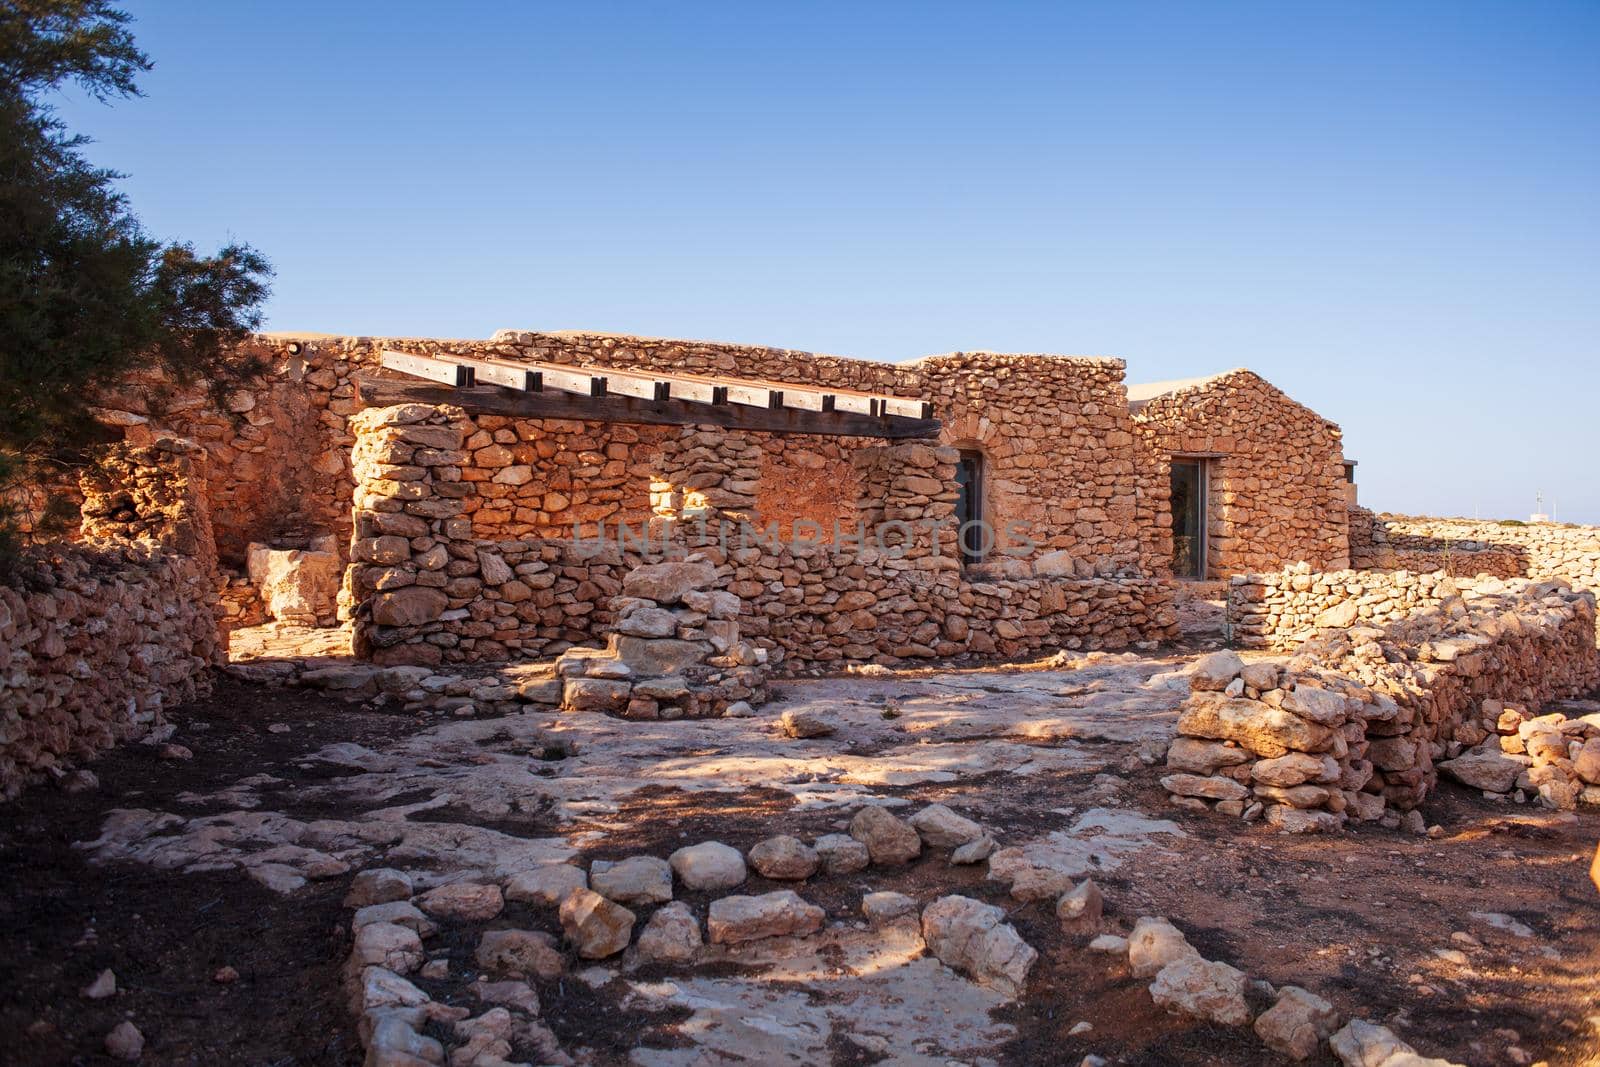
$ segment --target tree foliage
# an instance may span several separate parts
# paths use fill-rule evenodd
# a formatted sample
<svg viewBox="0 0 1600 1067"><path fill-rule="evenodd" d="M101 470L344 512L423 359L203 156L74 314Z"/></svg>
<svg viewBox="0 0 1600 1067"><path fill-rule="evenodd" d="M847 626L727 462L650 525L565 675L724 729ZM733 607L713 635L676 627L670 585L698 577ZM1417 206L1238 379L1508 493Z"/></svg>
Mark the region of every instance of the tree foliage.
<svg viewBox="0 0 1600 1067"><path fill-rule="evenodd" d="M0 558L16 550L19 528L47 523L62 510L48 488L58 474L82 463L101 433L91 411L97 395L138 370L156 371L178 388L203 383L218 398L261 367L233 356L233 344L259 326L271 267L248 245L231 244L206 257L186 243L164 244L147 235L115 184L120 174L92 165L82 152L87 140L68 131L48 102L51 95L69 85L101 100L138 95L137 76L152 66L133 41L126 14L102 0L0 0Z"/></svg>

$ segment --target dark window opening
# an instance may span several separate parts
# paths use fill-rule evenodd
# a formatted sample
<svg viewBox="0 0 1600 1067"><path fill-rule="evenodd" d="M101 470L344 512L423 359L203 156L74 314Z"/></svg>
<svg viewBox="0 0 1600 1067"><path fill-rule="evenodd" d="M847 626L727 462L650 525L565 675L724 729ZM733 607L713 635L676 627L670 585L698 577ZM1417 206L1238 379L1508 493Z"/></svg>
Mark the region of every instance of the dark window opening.
<svg viewBox="0 0 1600 1067"><path fill-rule="evenodd" d="M1173 545L1172 568L1176 578L1203 579L1206 575L1206 511L1207 463L1200 459L1188 460L1174 459L1171 466L1171 500Z"/></svg>
<svg viewBox="0 0 1600 1067"><path fill-rule="evenodd" d="M964 564L973 564L981 561L987 546L982 508L983 492L983 457L979 452L962 450L958 462L956 476L958 495L956 515L962 560Z"/></svg>

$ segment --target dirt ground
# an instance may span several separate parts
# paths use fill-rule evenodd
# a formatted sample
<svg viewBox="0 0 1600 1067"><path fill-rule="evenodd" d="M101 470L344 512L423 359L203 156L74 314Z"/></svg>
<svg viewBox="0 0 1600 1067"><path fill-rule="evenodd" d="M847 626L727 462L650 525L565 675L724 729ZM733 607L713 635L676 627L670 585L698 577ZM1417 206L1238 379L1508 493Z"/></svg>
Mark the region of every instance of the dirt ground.
<svg viewBox="0 0 1600 1067"><path fill-rule="evenodd" d="M1331 1000L1342 1013L1390 1025L1423 1053L1477 1066L1600 1063L1600 901L1586 875L1600 820L1490 802L1455 786L1443 786L1426 811L1440 829L1426 838L1369 826L1340 836L1292 838L1250 829L1234 820L1173 809L1131 739L1041 737L1025 742L1043 750L1075 745L1088 762L1019 773L999 770L871 788L919 804L941 800L983 821L1003 843L1025 840L1071 816L1108 807L1173 821L1182 829L1094 874L1108 900L1103 930L1124 932L1140 914L1169 916L1202 952L1276 984L1300 984ZM211 698L173 713L193 761L159 761L149 746L127 745L94 763L100 789L77 796L41 786L0 811L0 1061L20 1065L109 1063L102 1038L122 1018L132 1018L146 1036L145 1064L359 1064L362 1056L337 973L350 947L343 897L353 872L321 879L283 895L234 870L192 871L126 861L93 864L77 844L96 838L112 808L221 808L197 799L266 771L274 809L303 820L341 814L325 792L346 773L307 756L339 741L383 751L438 725L435 718L357 707L320 694L222 681ZM800 887L752 877L746 893L793 887L835 919L855 920L863 891L894 889L924 902L954 892L999 904L1040 957L1023 998L993 1013L1013 1030L1005 1042L963 1062L1072 1065L1091 1052L1118 1065L1281 1064L1248 1030L1195 1024L1160 1011L1122 963L1084 948L1092 931L1061 932L1049 901L1019 904L983 872L928 855L907 867L812 879ZM469 802L437 804L410 818L485 826L515 837L565 837L584 864L716 838L742 850L777 832L809 837L838 830L840 809L799 804L793 789L747 785L722 790L649 784L585 815L529 803L489 816ZM683 1012L628 1012L616 982L595 985L570 976L538 984L544 1019L568 1050L587 1049L592 1063L625 1063L636 1046L681 1046ZM434 948L449 951L453 977L422 985L438 1001L466 1003L475 931L446 926ZM498 924L559 932L552 910L513 904ZM105 967L116 972L118 995L90 1001L78 993ZM828 1058L839 1064L883 1062L858 1045L832 1040ZM1473 913L1510 916L1522 929L1501 929ZM679 892L702 915L709 896ZM221 984L212 977L228 965L240 978ZM873 756L871 740L849 746L856 756ZM714 973L741 974L738 964L717 964ZM633 980L671 975L646 967Z"/></svg>

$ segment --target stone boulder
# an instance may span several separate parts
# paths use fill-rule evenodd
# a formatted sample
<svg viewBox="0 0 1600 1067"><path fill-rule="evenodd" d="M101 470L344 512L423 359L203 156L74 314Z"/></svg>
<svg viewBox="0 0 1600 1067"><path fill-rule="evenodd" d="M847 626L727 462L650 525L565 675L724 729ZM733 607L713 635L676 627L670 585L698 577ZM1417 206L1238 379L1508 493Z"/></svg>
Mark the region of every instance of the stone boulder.
<svg viewBox="0 0 1600 1067"><path fill-rule="evenodd" d="M448 597L442 590L421 586L409 586L379 593L372 600L372 621L378 625L399 627L418 626L437 620L448 607Z"/></svg>
<svg viewBox="0 0 1600 1067"><path fill-rule="evenodd" d="M591 866L589 877L591 889L608 899L624 904L646 904L667 902L673 898L672 869L668 862L653 856L639 855L616 862L596 860Z"/></svg>
<svg viewBox="0 0 1600 1067"><path fill-rule="evenodd" d="M920 854L922 846L921 838L916 830L881 807L869 804L860 810L853 818L849 826L850 835L865 844L872 862L889 865L908 863Z"/></svg>
<svg viewBox="0 0 1600 1067"><path fill-rule="evenodd" d="M681 602L688 593L707 589L716 582L716 570L708 561L675 561L638 566L623 577L623 595L655 601L659 604L675 604Z"/></svg>
<svg viewBox="0 0 1600 1067"><path fill-rule="evenodd" d="M635 919L633 912L589 889L577 889L568 894L559 907L559 918L564 932L582 957L589 959L605 958L622 951L629 943Z"/></svg>
<svg viewBox="0 0 1600 1067"><path fill-rule="evenodd" d="M581 868L568 864L550 864L514 874L505 886L505 898L510 901L551 905L557 905L573 890L588 887L587 876Z"/></svg>
<svg viewBox="0 0 1600 1067"><path fill-rule="evenodd" d="M1533 763L1529 757L1518 754L1507 754L1502 751L1497 737L1491 739L1453 759L1439 762L1436 767L1441 773L1469 787L1496 793L1508 793L1515 787L1517 779Z"/></svg>
<svg viewBox="0 0 1600 1067"><path fill-rule="evenodd" d="M647 961L677 963L691 962L698 954L703 944L700 925L686 903L675 901L660 908L653 914L638 938L637 949L641 958Z"/></svg>
<svg viewBox="0 0 1600 1067"><path fill-rule="evenodd" d="M1291 751L1314 752L1323 750L1332 744L1334 733L1332 728L1314 723L1291 712L1256 701L1229 698L1220 693L1196 692L1187 701L1177 724L1177 731L1185 736L1234 741L1259 756L1270 758L1281 756Z"/></svg>
<svg viewBox="0 0 1600 1067"><path fill-rule="evenodd" d="M515 929L486 931L482 936L475 952L475 961L486 970L536 976L546 979L557 977L565 970L565 959L552 936L544 932Z"/></svg>
<svg viewBox="0 0 1600 1067"><path fill-rule="evenodd" d="M924 808L911 817L910 824L928 847L939 849L956 849L983 836L983 829L978 823L958 814L943 804L933 804Z"/></svg>
<svg viewBox="0 0 1600 1067"><path fill-rule="evenodd" d="M866 869L870 862L870 854L865 844L846 834L835 834L822 835L816 841L814 847L827 874L834 875L852 874Z"/></svg>
<svg viewBox="0 0 1600 1067"><path fill-rule="evenodd" d="M1179 930L1164 918L1140 917L1128 938L1128 952L1130 968L1134 977L1151 977L1171 963L1190 956L1198 957L1198 953Z"/></svg>
<svg viewBox="0 0 1600 1067"><path fill-rule="evenodd" d="M1223 1025L1243 1025L1251 1021L1251 1012L1245 997L1248 980L1244 973L1224 963L1205 961L1197 955L1187 955L1170 962L1157 973L1150 987L1151 996L1156 1004L1169 1010Z"/></svg>
<svg viewBox="0 0 1600 1067"><path fill-rule="evenodd" d="M1337 1013L1328 1001L1296 986L1284 986L1279 991L1276 1003L1259 1017L1254 1024L1255 1032L1268 1047L1296 1060L1304 1060L1315 1054L1322 1042L1332 1035L1339 1025Z"/></svg>
<svg viewBox="0 0 1600 1067"><path fill-rule="evenodd" d="M718 944L730 944L781 936L804 936L815 932L823 926L824 910L806 902L791 890L782 890L758 896L736 895L722 898L710 904L707 926L710 942Z"/></svg>
<svg viewBox="0 0 1600 1067"><path fill-rule="evenodd" d="M923 936L930 952L944 964L971 977L975 981L1013 998L1020 995L1037 954L1004 919L1001 909L964 896L950 895L939 899L924 909L921 922Z"/></svg>
<svg viewBox="0 0 1600 1067"><path fill-rule="evenodd" d="M421 909L434 917L468 921L486 921L498 915L504 907L502 892L497 885L484 885L469 883L451 883L434 888L422 896L420 903Z"/></svg>
<svg viewBox="0 0 1600 1067"><path fill-rule="evenodd" d="M816 872L821 861L817 852L793 836L779 835L760 842L749 851L750 864L764 877L776 880L804 880Z"/></svg>
<svg viewBox="0 0 1600 1067"><path fill-rule="evenodd" d="M1203 657L1192 668L1190 676L1190 688L1196 691L1220 691L1226 689L1231 682L1240 675L1244 668L1244 663L1237 653L1229 650L1222 650Z"/></svg>
<svg viewBox="0 0 1600 1067"><path fill-rule="evenodd" d="M710 841L681 848L672 853L668 863L679 879L688 889L701 891L730 889L743 883L747 876L746 864L739 851L721 842Z"/></svg>

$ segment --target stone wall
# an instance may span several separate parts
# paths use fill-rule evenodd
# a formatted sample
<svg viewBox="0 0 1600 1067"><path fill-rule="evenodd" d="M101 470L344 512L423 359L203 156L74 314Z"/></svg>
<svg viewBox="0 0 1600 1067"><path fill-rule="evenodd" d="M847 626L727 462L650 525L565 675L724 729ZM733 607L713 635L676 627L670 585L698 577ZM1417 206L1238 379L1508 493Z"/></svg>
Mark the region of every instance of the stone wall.
<svg viewBox="0 0 1600 1067"><path fill-rule="evenodd" d="M1458 574L1487 573L1502 577L1560 578L1579 588L1600 592L1600 527L1563 525L1550 523L1529 524L1459 519L1415 517L1388 514L1376 515L1365 509L1350 510L1353 564L1361 568L1392 569L1396 567L1446 569Z"/></svg>
<svg viewBox="0 0 1600 1067"><path fill-rule="evenodd" d="M1550 700L1584 695L1600 683L1600 652L1595 648L1595 596L1560 583L1497 579L1455 580L1438 574L1433 588L1438 600L1383 626L1356 625L1324 633L1301 647L1287 663L1244 663L1232 652L1215 653L1197 665L1168 757L1169 774L1161 780L1178 804L1237 815L1292 832L1336 829L1347 821L1383 821L1392 826L1426 799L1437 781L1436 763L1455 759L1493 734L1483 717L1511 703L1533 708ZM1578 790L1565 778L1559 790L1568 801Z"/></svg>
<svg viewBox="0 0 1600 1067"><path fill-rule="evenodd" d="M851 482L861 491L843 539L833 544L795 542L757 516L749 477L762 458L761 435L670 428L650 454L652 518L629 530L631 537L501 539L498 518L480 532L480 449L465 448L483 424L455 408L405 405L363 412L355 418L356 528L344 601L355 620L357 653L384 663L470 662L559 653L572 645L599 643L616 625L613 605L626 573L642 562L702 552L718 572L717 587L736 594L745 605L739 624L746 639L792 666L978 654L1013 655L1053 648L1116 648L1175 636L1175 616L1164 584L1145 578L1101 578L1068 551L1006 562L1003 577L964 581L953 526L955 450L920 444L856 447L851 454Z"/></svg>
<svg viewBox="0 0 1600 1067"><path fill-rule="evenodd" d="M1170 574L1172 539L1169 500L1172 456L1209 457L1207 577L1217 579L1303 561L1322 571L1350 566L1341 429L1295 401L1249 370L1234 370L1144 400L1132 417L1132 428L1140 443L1142 467L1151 473L1139 524L1146 538L1146 571L1155 574Z"/></svg>
<svg viewBox="0 0 1600 1067"><path fill-rule="evenodd" d="M1458 590L1443 572L1429 573L1347 570L1315 573L1308 564L1301 563L1274 573L1233 576L1227 592L1227 637L1235 647L1293 650L1321 629L1340 629L1354 625L1386 625L1422 608L1436 606L1444 596L1452 595Z"/></svg>
<svg viewBox="0 0 1600 1067"><path fill-rule="evenodd" d="M211 539L204 494L204 454L188 443L162 439L147 447L115 446L83 479L83 544L40 546L27 555L11 581L0 586L0 795L12 796L30 782L86 760L119 741L142 736L161 724L164 709L203 692L209 685L209 668L221 660Z"/></svg>
<svg viewBox="0 0 1600 1067"><path fill-rule="evenodd" d="M894 364L765 347L594 334L504 331L490 341L349 337L255 337L240 348L272 368L260 382L235 394L226 412L212 411L199 396L182 396L164 413L152 413L147 398L151 382L134 382L123 395L105 398L105 418L137 442L168 426L200 442L211 454L210 492L219 553L225 563L242 570L248 544L332 532L345 544L350 534L350 455L357 375L372 372L383 348L766 378L931 399L944 426L940 442L979 450L986 462L985 517L997 526L1026 522L1035 533L1034 555L1067 549L1105 575L1140 575L1143 550L1136 522L1141 499L1153 490L1150 473L1136 466L1130 417L1121 388L1123 363L1110 359L961 352ZM648 453L668 436L658 429L594 423L482 419L472 432L474 453L493 444L513 453L502 469L487 475L481 506L501 521L501 538L550 537L550 528L636 518L648 512ZM832 519L848 517L855 495L849 456L870 440L769 436L760 437L759 502L769 519L816 519L831 536Z"/></svg>

